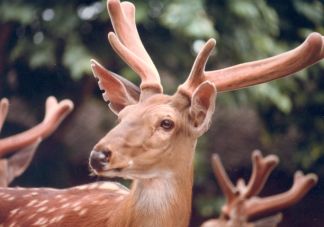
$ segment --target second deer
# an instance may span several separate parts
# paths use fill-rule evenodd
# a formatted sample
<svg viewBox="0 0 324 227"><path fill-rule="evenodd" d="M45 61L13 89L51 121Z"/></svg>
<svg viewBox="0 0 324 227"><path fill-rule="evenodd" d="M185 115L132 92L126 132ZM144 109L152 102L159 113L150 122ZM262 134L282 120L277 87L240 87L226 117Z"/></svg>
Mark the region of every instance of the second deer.
<svg viewBox="0 0 324 227"><path fill-rule="evenodd" d="M93 59L92 68L95 75L100 79L99 86L106 91L103 98L110 101L109 106L118 117L119 124L95 145L89 161L94 173L106 177L120 177L133 180L130 191L116 183L95 183L64 190L42 189L0 189L0 221L6 225L37 226L100 226L123 227L127 226L140 227L149 226L160 227L171 226L184 227L189 225L193 180L193 165L195 148L198 138L209 129L215 106L216 88L219 92L241 88L270 81L296 72L315 63L324 57L323 44L324 39L320 34L312 33L301 46L294 50L263 61L249 63L217 71L204 72L204 68L209 55L217 42L213 39L209 40L197 57L187 81L179 87L177 92L172 96L162 94L162 88L158 72L140 40L135 23L135 7L127 1L120 4L119 0L108 0L108 10L116 33L109 33L108 38L113 48L140 76L142 80L140 88L123 78L105 69Z"/></svg>
<svg viewBox="0 0 324 227"><path fill-rule="evenodd" d="M279 158L274 155L270 155L264 158L259 150L257 150L252 153L252 160L253 168L251 178L248 184L245 185L244 179L240 178L237 182L236 188L232 183L226 173L218 155L214 154L212 157L212 164L215 175L220 186L226 198L226 204L222 206L222 211L220 218L207 221L200 227L276 227L282 218L282 213L262 219L254 222L248 222L249 219L262 215L279 211L288 207L298 202L309 190L315 186L318 180L317 176L312 173L305 175L300 171L295 172L293 187L286 192L272 196L261 198L257 197L263 188L271 172L279 162Z"/></svg>

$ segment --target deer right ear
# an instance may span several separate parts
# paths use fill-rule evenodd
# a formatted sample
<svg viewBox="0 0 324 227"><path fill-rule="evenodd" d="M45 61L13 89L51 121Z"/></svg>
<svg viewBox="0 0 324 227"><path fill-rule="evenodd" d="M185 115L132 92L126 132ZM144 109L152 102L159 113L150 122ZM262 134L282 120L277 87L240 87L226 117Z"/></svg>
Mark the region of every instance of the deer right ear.
<svg viewBox="0 0 324 227"><path fill-rule="evenodd" d="M138 87L126 79L118 75L107 70L97 62L95 60L91 60L92 64L91 66L95 77L100 78L98 83L101 90L105 90L103 97L105 101L110 101L109 108L117 115L123 109L128 105L132 105L138 103L140 97L141 91Z"/></svg>
<svg viewBox="0 0 324 227"><path fill-rule="evenodd" d="M191 105L189 111L190 116L191 120L191 124L194 132L197 136L201 136L203 133L207 131L210 126L211 122L211 118L215 108L216 90L216 89L215 85L208 81L206 81L200 85L194 92L191 99Z"/></svg>

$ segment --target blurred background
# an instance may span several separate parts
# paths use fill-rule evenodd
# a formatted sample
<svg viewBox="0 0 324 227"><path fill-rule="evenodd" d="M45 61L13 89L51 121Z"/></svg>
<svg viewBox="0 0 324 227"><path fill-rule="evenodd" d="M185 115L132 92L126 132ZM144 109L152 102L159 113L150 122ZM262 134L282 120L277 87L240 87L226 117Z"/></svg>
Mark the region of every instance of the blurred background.
<svg viewBox="0 0 324 227"><path fill-rule="evenodd" d="M43 120L46 98L53 94L58 100L71 99L75 105L74 110L51 137L42 142L30 166L25 173L12 184L24 187L47 187L64 188L95 181L96 177L89 177L88 158L93 146L115 125L117 118L103 100L90 66L90 59L94 58L107 68L139 85L141 80L114 52L107 41L107 35L112 28L106 8L106 1L68 0L0 0L0 97L7 97L10 101L9 113L1 134L2 138L27 130ZM260 196L267 196L287 191L292 185L294 172L301 169L304 173L315 172L319 177L319 183L297 204L283 211L284 218L280 226L324 226L324 145L323 141L324 123L324 60L315 65L292 76L269 83L236 91L218 94L216 108L211 128L198 142L196 152L191 227L199 226L205 220L218 217L224 198L212 171L210 160L213 153L218 153L229 176L234 183L241 177L247 182L251 174L251 152L259 148L264 155L275 154L279 156L280 163L270 176ZM302 0L151 0L129 0L136 5L136 20L142 41L160 73L165 93L173 94L179 84L183 83L188 76L197 53L209 38L216 38L217 44L208 62L207 70L216 70L242 63L267 58L290 50L301 44L311 32L318 32L324 35L324 1ZM126 185L130 183L114 178Z"/></svg>

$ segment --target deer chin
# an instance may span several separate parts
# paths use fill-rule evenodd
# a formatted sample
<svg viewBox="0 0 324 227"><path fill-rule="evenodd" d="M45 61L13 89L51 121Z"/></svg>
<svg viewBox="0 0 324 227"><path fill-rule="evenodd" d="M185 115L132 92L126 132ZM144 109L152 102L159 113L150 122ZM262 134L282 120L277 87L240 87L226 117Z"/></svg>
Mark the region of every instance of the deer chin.
<svg viewBox="0 0 324 227"><path fill-rule="evenodd" d="M118 167L114 167L107 165L100 170L95 170L97 169L92 168L93 173L99 176L112 178L117 177L122 177L126 179L135 179L131 177L128 177L129 170L130 170L133 164L133 163L132 159L126 166L124 165Z"/></svg>
<svg viewBox="0 0 324 227"><path fill-rule="evenodd" d="M122 169L118 168L117 169L101 170L100 171L92 169L91 172L92 170L92 175L96 175L102 177L112 178L119 177L123 177L122 174L123 176L122 171Z"/></svg>
<svg viewBox="0 0 324 227"><path fill-rule="evenodd" d="M161 178L161 176L168 177L170 177L171 173L160 171L157 172L153 171L141 172L143 171L134 170L130 164L129 166L122 168L103 168L103 170L95 170L93 169L94 174L102 177L106 177L110 178L119 177L129 180L147 180Z"/></svg>
<svg viewBox="0 0 324 227"><path fill-rule="evenodd" d="M111 178L116 177L125 177L123 176L124 174L126 168L127 170L127 167L123 168L112 168L100 170L94 170L93 168L94 173L99 176L103 177L107 177Z"/></svg>

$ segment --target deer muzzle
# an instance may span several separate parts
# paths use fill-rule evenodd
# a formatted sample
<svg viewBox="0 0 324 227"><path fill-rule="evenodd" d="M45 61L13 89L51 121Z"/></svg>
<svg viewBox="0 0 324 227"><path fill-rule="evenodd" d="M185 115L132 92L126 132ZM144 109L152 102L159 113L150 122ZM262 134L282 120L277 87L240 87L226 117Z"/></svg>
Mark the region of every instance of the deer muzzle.
<svg viewBox="0 0 324 227"><path fill-rule="evenodd" d="M96 171L99 172L103 170L105 166L106 166L109 164L111 157L111 151L100 151L100 152L93 150L90 155L90 161L89 161L91 168L92 168Z"/></svg>

